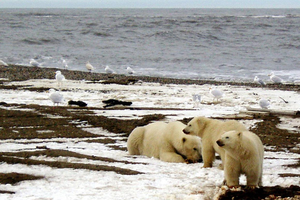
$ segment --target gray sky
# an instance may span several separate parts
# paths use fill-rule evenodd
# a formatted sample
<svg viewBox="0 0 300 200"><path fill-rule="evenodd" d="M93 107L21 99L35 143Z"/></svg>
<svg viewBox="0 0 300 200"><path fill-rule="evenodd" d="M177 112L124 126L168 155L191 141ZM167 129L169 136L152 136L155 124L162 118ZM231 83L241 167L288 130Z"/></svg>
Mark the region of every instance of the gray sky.
<svg viewBox="0 0 300 200"><path fill-rule="evenodd" d="M0 0L0 8L300 8L300 0Z"/></svg>

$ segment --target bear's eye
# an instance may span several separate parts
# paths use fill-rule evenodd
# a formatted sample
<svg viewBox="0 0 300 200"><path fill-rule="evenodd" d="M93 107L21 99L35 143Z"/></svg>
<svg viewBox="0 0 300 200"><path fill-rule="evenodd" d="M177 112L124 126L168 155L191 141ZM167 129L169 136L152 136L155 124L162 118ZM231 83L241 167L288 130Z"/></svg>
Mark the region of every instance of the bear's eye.
<svg viewBox="0 0 300 200"><path fill-rule="evenodd" d="M191 124L187 125L190 127L191 127Z"/></svg>
<svg viewBox="0 0 300 200"><path fill-rule="evenodd" d="M229 139L228 135L227 137L226 135L225 139Z"/></svg>
<svg viewBox="0 0 300 200"><path fill-rule="evenodd" d="M197 151L197 148L193 148L194 151Z"/></svg>

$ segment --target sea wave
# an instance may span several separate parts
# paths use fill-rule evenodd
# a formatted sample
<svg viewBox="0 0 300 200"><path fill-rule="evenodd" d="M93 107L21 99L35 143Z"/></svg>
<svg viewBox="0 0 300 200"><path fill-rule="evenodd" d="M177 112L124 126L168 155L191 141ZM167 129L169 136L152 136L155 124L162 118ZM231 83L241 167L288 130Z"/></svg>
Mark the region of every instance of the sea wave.
<svg viewBox="0 0 300 200"><path fill-rule="evenodd" d="M43 17L47 18L52 17L57 17L61 15L57 14L49 13L33 12L30 12L28 13L19 13L15 14L15 16L20 17Z"/></svg>
<svg viewBox="0 0 300 200"><path fill-rule="evenodd" d="M22 40L21 41L21 42L31 45L39 45L50 44L48 43L52 44L56 44L60 43L60 40L55 38L43 38L37 39L31 38L27 38Z"/></svg>

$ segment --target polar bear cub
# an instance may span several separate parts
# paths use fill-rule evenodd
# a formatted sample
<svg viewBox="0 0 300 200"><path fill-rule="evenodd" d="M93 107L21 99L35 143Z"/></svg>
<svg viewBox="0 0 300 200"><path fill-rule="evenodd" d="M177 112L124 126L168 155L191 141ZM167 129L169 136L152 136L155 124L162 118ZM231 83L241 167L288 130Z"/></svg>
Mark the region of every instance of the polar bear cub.
<svg viewBox="0 0 300 200"><path fill-rule="evenodd" d="M225 178L224 182L230 187L239 187L239 178L241 174L245 174L247 179L247 187L254 188L262 185L263 162L264 152L264 148L262 143L259 137L255 134L249 131L228 131L221 135L221 138L216 142L221 148L225 150L225 157L224 170Z"/></svg>
<svg viewBox="0 0 300 200"><path fill-rule="evenodd" d="M150 157L154 157L167 162L175 162L179 163L190 162L197 162L202 159L201 152L201 141L198 137L190 135L185 135L181 130L186 126L182 123L178 121L174 122L167 123L161 122L155 122L142 127L138 127L134 129L128 137L127 146L130 155L144 155Z"/></svg>
<svg viewBox="0 0 300 200"><path fill-rule="evenodd" d="M225 154L224 150L217 145L216 142L220 137L220 135L226 131L235 130L241 130L243 131L248 129L245 126L237 121L233 120L224 121L202 117L194 117L187 125L183 130L184 134L194 135L198 136L202 138L202 155L204 164L203 167L205 168L212 167L213 162L215 158L215 151L219 154L222 160L222 163L224 163Z"/></svg>

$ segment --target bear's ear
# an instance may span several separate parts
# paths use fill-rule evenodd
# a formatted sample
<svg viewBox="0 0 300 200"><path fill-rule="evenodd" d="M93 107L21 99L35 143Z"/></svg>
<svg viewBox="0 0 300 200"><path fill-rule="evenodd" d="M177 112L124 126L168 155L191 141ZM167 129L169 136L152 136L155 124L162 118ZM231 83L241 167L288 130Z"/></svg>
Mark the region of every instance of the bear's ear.
<svg viewBox="0 0 300 200"><path fill-rule="evenodd" d="M238 134L236 134L240 137L242 137L242 132L238 132Z"/></svg>
<svg viewBox="0 0 300 200"><path fill-rule="evenodd" d="M182 138L182 142L185 143L186 142L186 138L184 138L186 137Z"/></svg>
<svg viewBox="0 0 300 200"><path fill-rule="evenodd" d="M197 123L201 124L203 120L201 119L203 118L199 117L197 119Z"/></svg>

